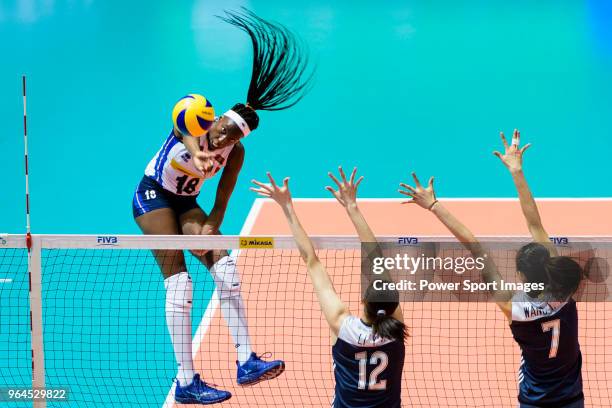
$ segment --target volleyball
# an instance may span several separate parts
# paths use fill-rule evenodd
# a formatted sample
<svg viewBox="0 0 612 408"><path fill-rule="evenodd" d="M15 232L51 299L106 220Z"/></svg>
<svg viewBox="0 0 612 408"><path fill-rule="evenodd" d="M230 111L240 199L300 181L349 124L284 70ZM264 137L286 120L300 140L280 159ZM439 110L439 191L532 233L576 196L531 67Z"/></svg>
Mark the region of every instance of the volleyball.
<svg viewBox="0 0 612 408"><path fill-rule="evenodd" d="M206 134L212 125L214 120L215 114L212 104L204 96L197 94L189 94L179 100L173 108L172 117L175 128L179 130L184 135L189 135L195 137L200 137Z"/></svg>

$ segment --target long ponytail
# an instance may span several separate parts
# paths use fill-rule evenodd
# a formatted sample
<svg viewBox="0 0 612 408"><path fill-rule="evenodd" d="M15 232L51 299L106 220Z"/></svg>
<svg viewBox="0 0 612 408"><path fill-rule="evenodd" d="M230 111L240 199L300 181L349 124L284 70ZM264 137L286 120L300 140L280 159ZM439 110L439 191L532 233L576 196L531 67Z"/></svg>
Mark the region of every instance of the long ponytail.
<svg viewBox="0 0 612 408"><path fill-rule="evenodd" d="M372 326L373 333L378 336L382 338L392 339L397 341L404 342L408 336L407 326L402 322L396 319L391 316L385 314L377 316L373 321Z"/></svg>
<svg viewBox="0 0 612 408"><path fill-rule="evenodd" d="M574 294L578 288L583 274L582 269L578 263L570 257L564 256L557 256L550 259L545 266L545 270L548 277L548 286L547 290L555 300L564 301Z"/></svg>
<svg viewBox="0 0 612 408"><path fill-rule="evenodd" d="M251 77L245 103L239 103L233 106L232 110L246 121L251 131L257 129L259 122L259 118L256 111L261 110L274 111L288 109L301 100L311 87L314 73L314 69L310 67L308 53L304 42L284 25L266 20L247 9L242 7L240 11L225 11L225 16L219 16L220 19L240 29L249 35L253 50L253 59Z"/></svg>

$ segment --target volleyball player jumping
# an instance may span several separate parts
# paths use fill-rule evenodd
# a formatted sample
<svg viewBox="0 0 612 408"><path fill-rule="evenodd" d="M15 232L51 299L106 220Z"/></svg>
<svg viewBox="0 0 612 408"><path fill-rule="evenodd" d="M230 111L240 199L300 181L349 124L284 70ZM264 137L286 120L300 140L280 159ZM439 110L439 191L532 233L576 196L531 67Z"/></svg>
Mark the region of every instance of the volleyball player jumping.
<svg viewBox="0 0 612 408"><path fill-rule="evenodd" d="M307 57L298 39L285 26L269 22L244 9L243 12L226 12L227 16L222 19L248 33L252 42L254 57L246 104L238 103L217 119L204 137L196 138L183 133L175 127L147 167L133 198L133 216L144 234L165 235L204 235L219 234L224 215L244 160L245 150L240 140L258 127L259 119L256 110L279 110L291 107L301 99L309 85L312 74L304 78L307 67ZM212 404L226 400L232 396L229 392L216 389L206 384L194 370L192 356L192 281L187 271L183 252L172 250L153 250L156 260L163 274L166 291L166 318L178 366L175 394L175 400L180 403ZM240 282L235 259L226 251L204 251L191 251L210 271L215 281L220 299L220 308L229 328L238 353L237 366L237 383L247 385L276 377L282 373L285 366L283 360L263 361L252 351L245 310L240 289ZM215 202L209 214L205 213L196 201L203 181L211 178L222 169L222 173L217 189Z"/></svg>
<svg viewBox="0 0 612 408"><path fill-rule="evenodd" d="M518 375L519 389L518 400L521 408L583 408L584 404L581 370L582 360L578 337L578 320L576 303L572 296L578 288L582 273L580 266L569 257L559 256L542 224L537 207L522 170L522 158L529 145L519 148L520 134L516 129L510 146L501 132L505 153L495 152L511 174L518 192L521 207L534 242L524 246L517 252L516 265L519 278L526 283L545 283L545 289L541 291L517 292L498 291L494 293L496 302L508 320L514 338L520 347L522 355ZM433 212L455 237L470 250L475 257L483 257L486 252L469 229L458 220L436 199L432 177L427 187L423 187L413 172L415 187L402 183L400 193L413 197L409 203L414 203ZM489 256L482 273L484 281L500 283L501 278Z"/></svg>
<svg viewBox="0 0 612 408"><path fill-rule="evenodd" d="M401 404L401 382L405 353L404 341L407 335L397 291L384 290L374 290L372 283L366 289L362 300L363 308L360 317L351 315L335 290L330 277L317 256L312 243L302 226L294 209L288 185L288 178L284 178L282 186L278 186L268 172L269 185L253 180L257 188L250 188L255 192L276 201L283 210L306 266L323 313L331 330L334 371L336 385L333 408L399 408ZM345 208L362 242L377 243L374 235L360 211L356 201L357 188L363 178L355 181L356 169L352 172L349 181L340 167L341 182L330 173L330 177L338 187L337 191L330 187L326 187Z"/></svg>

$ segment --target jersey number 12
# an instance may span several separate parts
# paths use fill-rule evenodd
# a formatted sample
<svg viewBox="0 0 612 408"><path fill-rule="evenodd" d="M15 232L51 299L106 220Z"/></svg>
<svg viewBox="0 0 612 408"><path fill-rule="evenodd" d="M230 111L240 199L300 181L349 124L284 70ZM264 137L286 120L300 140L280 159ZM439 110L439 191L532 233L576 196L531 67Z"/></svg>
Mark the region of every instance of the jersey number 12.
<svg viewBox="0 0 612 408"><path fill-rule="evenodd" d="M369 381L366 385L367 366L368 362L368 356L366 351L355 353L355 359L359 361L359 376L358 389L363 390L367 389L372 390L386 390L386 380L378 381L378 376L387 368L389 359L387 353L380 351L376 351L370 356L369 363L376 366L372 371L370 375Z"/></svg>

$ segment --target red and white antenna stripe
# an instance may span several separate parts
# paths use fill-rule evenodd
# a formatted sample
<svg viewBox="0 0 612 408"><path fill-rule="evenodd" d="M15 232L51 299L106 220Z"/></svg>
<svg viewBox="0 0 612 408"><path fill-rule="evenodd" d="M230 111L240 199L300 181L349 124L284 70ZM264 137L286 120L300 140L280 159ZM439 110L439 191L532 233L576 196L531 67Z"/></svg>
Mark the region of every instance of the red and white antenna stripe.
<svg viewBox="0 0 612 408"><path fill-rule="evenodd" d="M26 206L26 244L28 252L28 263L30 306L31 353L32 361L32 389L45 389L44 349L42 319L42 298L41 275L41 260L40 247L33 242L30 227L29 171L28 154L27 123L26 84L26 76L22 75L23 97L23 111L25 162ZM34 408L46 408L46 399L39 400L34 400L33 405Z"/></svg>
<svg viewBox="0 0 612 408"><path fill-rule="evenodd" d="M31 237L30 214L29 186L29 177L28 154L27 124L27 115L26 92L26 76L24 75L22 76L23 98L23 118L24 132L25 162L25 181L26 203L26 243L29 251L31 247Z"/></svg>

